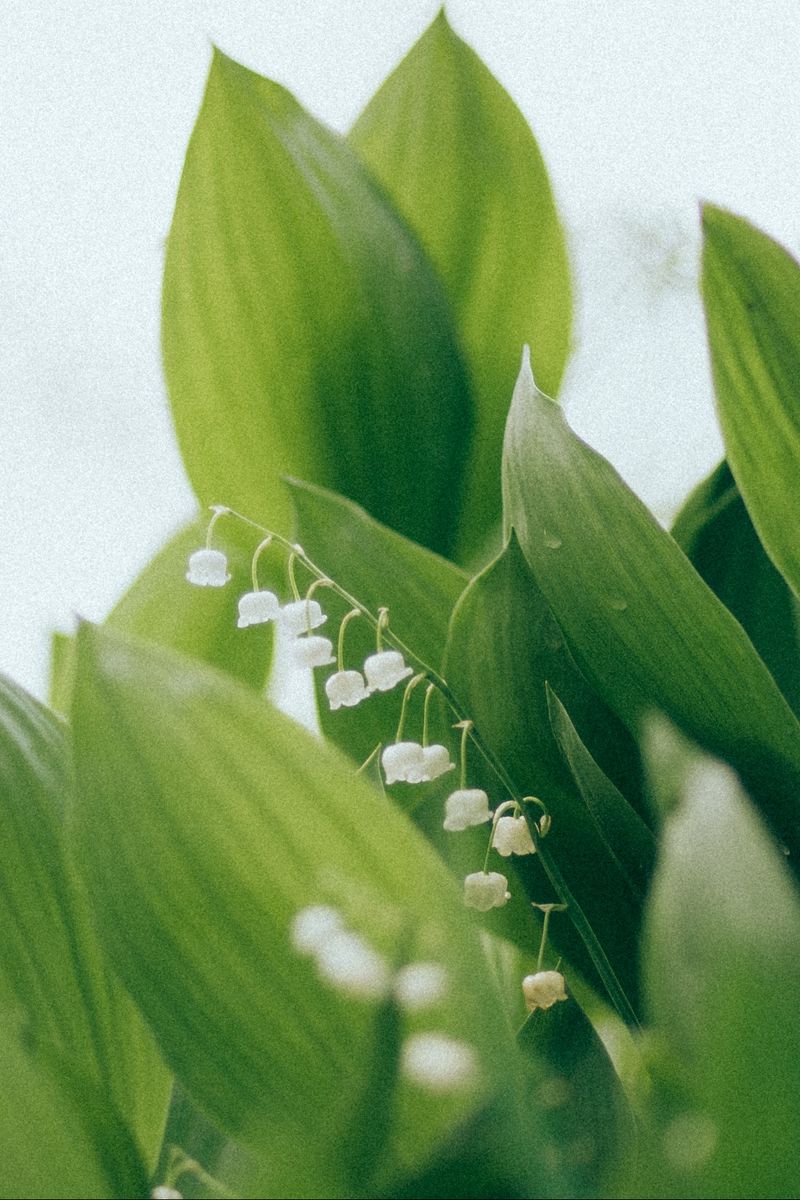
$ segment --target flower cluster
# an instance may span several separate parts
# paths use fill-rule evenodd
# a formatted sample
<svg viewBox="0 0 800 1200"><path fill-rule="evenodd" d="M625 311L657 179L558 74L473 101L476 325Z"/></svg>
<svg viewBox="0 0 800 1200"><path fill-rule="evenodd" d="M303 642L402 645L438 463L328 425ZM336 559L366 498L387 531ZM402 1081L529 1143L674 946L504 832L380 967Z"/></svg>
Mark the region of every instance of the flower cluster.
<svg viewBox="0 0 800 1200"><path fill-rule="evenodd" d="M428 744L431 697L439 690L457 712L443 682L427 667L415 675L395 637L395 648L383 646L383 635L388 633L388 609L381 608L376 618L313 565L301 547L263 529L267 535L255 550L252 561L252 589L238 599L238 626L242 628L274 621L289 639L292 659L298 668L313 669L337 664L325 681L325 691L331 710L357 705L376 693L388 692L407 679L395 739L381 750L381 763L387 785L425 783L439 778L456 767L445 744ZM296 950L314 958L320 979L357 999L379 999L392 990L397 1002L410 1012L434 1002L445 989L446 979L439 964L412 964L393 976L388 964L361 936L345 928L338 912L325 906L315 906L298 912L290 934ZM492 850L505 859L536 854L538 839L547 835L551 819L542 801L532 796L507 800L492 808L487 791L467 784L467 750L473 723L462 718L456 727L462 729L460 785L446 797L443 826L450 833L492 822L482 869L464 878L464 904L483 913L504 905L511 898L506 875L489 867ZM473 1050L434 1032L408 1039L402 1056L406 1074L428 1087L449 1086L472 1073ZM232 510L217 506L209 523L205 547L190 554L186 579L200 587L222 587L232 579L225 554L210 545L215 522ZM563 975L541 969L550 911L556 906L544 905L545 919L537 972L523 980L524 998L530 1012L566 999ZM284 604L274 592L259 588L258 559L275 539L289 551L288 580L293 598ZM363 615L376 627L376 648L358 668L344 666L344 634L350 622ZM341 619L336 658L331 639L315 632L329 620L313 593L320 587L330 587L355 606ZM426 680L421 742L409 740L403 735L412 692ZM315 577L302 597L295 575L298 559ZM532 804L541 810L533 821Z"/></svg>
<svg viewBox="0 0 800 1200"><path fill-rule="evenodd" d="M288 934L295 952L314 961L320 981L349 997L365 1001L386 1000L390 995L401 1010L414 1015L433 1009L448 995L449 979L445 966L436 962L412 962L393 972L387 960L360 934L348 929L340 912L328 905L320 904L303 908L295 914ZM472 1047L437 1030L412 1034L405 1039L401 1051L401 1070L408 1080L429 1091L442 1093L461 1089L473 1082L477 1074L477 1055Z"/></svg>
<svg viewBox="0 0 800 1200"><path fill-rule="evenodd" d="M289 578L294 598L284 605L273 591L259 588L257 570L259 556L274 540L271 534L255 550L252 565L253 590L241 595L238 602L238 627L243 628L275 622L291 640L291 656L297 668L313 669L336 664L332 640L315 633L328 619L319 602L311 596L316 586L332 585L330 581L320 577L312 584L304 598L299 595L294 570L295 557L304 555L301 547L295 545L289 560ZM343 659L345 630L350 620L362 614L355 608L342 621L339 632L338 669L326 679L325 690L332 710L356 705L374 693L388 691L413 674L400 651L382 648L381 638L386 622L383 612L378 622L376 652L366 658L361 670L345 669ZM186 579L194 585L204 587L222 587L232 579L225 553L207 546L190 554ZM229 510L217 507L209 526L207 544L216 521Z"/></svg>

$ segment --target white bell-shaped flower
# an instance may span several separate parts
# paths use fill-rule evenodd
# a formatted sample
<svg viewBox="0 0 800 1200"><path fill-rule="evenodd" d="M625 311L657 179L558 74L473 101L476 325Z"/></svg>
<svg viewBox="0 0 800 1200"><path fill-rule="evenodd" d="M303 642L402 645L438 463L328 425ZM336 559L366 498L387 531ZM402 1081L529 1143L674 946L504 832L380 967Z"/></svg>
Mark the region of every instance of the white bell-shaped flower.
<svg viewBox="0 0 800 1200"><path fill-rule="evenodd" d="M395 977L394 986L394 996L400 1006L408 1012L420 1012L434 1005L444 998L447 991L448 979L447 971L441 963L431 962L409 963L400 970Z"/></svg>
<svg viewBox="0 0 800 1200"><path fill-rule="evenodd" d="M283 626L291 636L297 636L311 629L315 629L324 624L327 619L318 602L312 598L308 600L299 600L291 602L280 609L279 618Z"/></svg>
<svg viewBox="0 0 800 1200"><path fill-rule="evenodd" d="M302 668L312 668L330 665L335 662L332 652L333 647L330 639L320 636L311 636L298 638L291 643L291 656L295 665Z"/></svg>
<svg viewBox="0 0 800 1200"><path fill-rule="evenodd" d="M295 950L302 954L316 954L328 939L343 929L343 923L341 915L338 911L327 905L313 905L300 910L294 917L290 930L290 941Z"/></svg>
<svg viewBox="0 0 800 1200"><path fill-rule="evenodd" d="M505 876L497 872L476 872L467 876L464 881L464 903L468 906L483 912L489 911L492 907L502 907L510 898L510 893L507 889L508 882Z"/></svg>
<svg viewBox="0 0 800 1200"><path fill-rule="evenodd" d="M538 972L523 979L522 986L526 1007L532 1012L539 1008L548 1009L559 1001L564 1001L568 998L565 989L565 980L561 972L550 970Z"/></svg>
<svg viewBox="0 0 800 1200"><path fill-rule="evenodd" d="M325 981L346 994L358 999L379 999L387 993L391 982L391 974L387 961L362 937L356 933L343 930L334 934L319 947L316 957L319 974Z"/></svg>
<svg viewBox="0 0 800 1200"><path fill-rule="evenodd" d="M523 817L502 816L498 820L495 827L493 838L493 846L502 857L509 857L512 853L521 856L536 853L527 823Z"/></svg>
<svg viewBox="0 0 800 1200"><path fill-rule="evenodd" d="M280 603L277 596L269 590L244 593L240 598L238 604L238 619L237 624L239 628L265 623L277 619L280 611Z"/></svg>
<svg viewBox="0 0 800 1200"><path fill-rule="evenodd" d="M369 696L369 691L366 687L364 678L360 672L353 670L345 670L336 672L328 677L325 684L325 689L332 711L344 706L353 707Z"/></svg>
<svg viewBox="0 0 800 1200"><path fill-rule="evenodd" d="M442 1093L460 1090L472 1084L477 1075L477 1057L473 1047L439 1032L427 1032L412 1035L404 1042L401 1053L401 1067L403 1075L412 1082L428 1091Z"/></svg>
<svg viewBox="0 0 800 1200"><path fill-rule="evenodd" d="M211 549L203 548L192 553L189 558L186 579L194 585L204 587L220 587L225 585L231 578L228 568L226 555L220 551Z"/></svg>
<svg viewBox="0 0 800 1200"><path fill-rule="evenodd" d="M150 1195L152 1200L183 1200L183 1194L178 1190L166 1185L159 1185L152 1189Z"/></svg>
<svg viewBox="0 0 800 1200"><path fill-rule="evenodd" d="M434 744L423 748L423 773L420 782L433 780L455 768L455 764L450 759L449 751L444 745Z"/></svg>
<svg viewBox="0 0 800 1200"><path fill-rule="evenodd" d="M364 663L364 672L370 692L391 690L398 683L412 674L412 668L406 666L402 653L391 651L381 651L368 657Z"/></svg>
<svg viewBox="0 0 800 1200"><path fill-rule="evenodd" d="M450 794L445 803L445 818L443 824L444 829L448 831L462 831L469 827L480 825L491 819L492 814L489 805L487 793L481 789L460 789Z"/></svg>
<svg viewBox="0 0 800 1200"><path fill-rule="evenodd" d="M383 768L385 772L387 785L399 782L420 782L424 762L423 753L423 747L418 742L400 742L387 746L383 751L381 759Z"/></svg>

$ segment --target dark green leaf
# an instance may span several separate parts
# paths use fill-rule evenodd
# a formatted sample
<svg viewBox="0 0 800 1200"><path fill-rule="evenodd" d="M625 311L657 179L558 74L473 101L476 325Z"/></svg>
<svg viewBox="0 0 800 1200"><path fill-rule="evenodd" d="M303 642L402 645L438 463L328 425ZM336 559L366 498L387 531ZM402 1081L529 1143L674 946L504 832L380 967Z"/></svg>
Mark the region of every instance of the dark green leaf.
<svg viewBox="0 0 800 1200"><path fill-rule="evenodd" d="M704 248L702 285L717 402L730 468L764 547L795 592L800 591L800 554L796 533L800 512L797 472L800 459L800 265L785 249L745 220L708 204L703 211Z"/></svg>
<svg viewBox="0 0 800 1200"><path fill-rule="evenodd" d="M355 775L347 760L228 678L149 644L86 626L81 629L73 717L81 794L73 832L108 951L154 1028L168 1059L188 1090L224 1130L269 1159L273 1154L317 1177L320 1189L344 1190L345 1135L377 1047L374 1003L353 1001L319 980L310 961L293 950L288 932L295 913L310 902L333 903L353 927L394 962L399 951L445 963L451 987L436 1011L436 1027L474 1044L481 1062L482 1088L434 1098L404 1081L396 1090L390 1161L406 1169L422 1162L444 1135L500 1084L509 1067L509 1050L491 1014L491 989L455 883L405 818Z"/></svg>
<svg viewBox="0 0 800 1200"><path fill-rule="evenodd" d="M504 421L522 344L532 342L538 375L549 392L556 394L569 350L572 304L565 244L541 153L521 112L474 52L452 31L442 10L424 35L378 91L348 137L394 199L428 251L443 280L469 360L476 390L476 426L471 448L459 545L462 555L480 551L501 520L498 478Z"/></svg>
<svg viewBox="0 0 800 1200"><path fill-rule="evenodd" d="M580 665L604 698L635 731L647 710L662 709L697 741L729 760L743 774L774 829L795 852L800 852L798 788L800 784L800 726L738 623L705 584L676 545L608 463L573 434L556 404L537 390L528 368L523 367L512 404L505 442L504 483L506 521L515 528L523 552Z"/></svg>
<svg viewBox="0 0 800 1200"><path fill-rule="evenodd" d="M447 303L426 255L346 143L311 118L284 88L251 72L215 50L203 105L189 146L168 243L163 300L164 364L178 437L189 475L202 503L226 503L282 531L290 514L278 479L286 471L342 491L400 531L442 552L450 549L458 510L458 490L470 434L473 407Z"/></svg>
<svg viewBox="0 0 800 1200"><path fill-rule="evenodd" d="M545 685L548 680L576 701L576 708L590 716L586 726L595 734L603 725L610 734L619 724L592 692L576 668L549 609L512 537L504 552L468 588L454 612L445 668L448 681L482 738L508 773L517 795L533 794L544 800L552 815L552 831L542 840L537 858L511 859L530 899L538 902L560 897L570 903L570 915L587 948L590 960L576 939L560 929L561 944L573 963L589 973L595 984L599 976L629 1021L636 1009L638 905L580 798L550 729ZM508 798L496 777L481 769L479 755L472 753L469 777L487 788L494 804ZM628 742L625 730L621 729L620 743Z"/></svg>
<svg viewBox="0 0 800 1200"><path fill-rule="evenodd" d="M136 1133L147 1156L154 1157L159 1143L166 1109L169 1082L148 1031L104 959L95 934L88 903L66 848L63 825L64 809L71 801L72 783L65 729L50 713L10 681L0 678L0 887L4 915L0 951L0 1007L19 1011L34 1038L53 1047L72 1071L85 1075L88 1087L103 1088Z"/></svg>
<svg viewBox="0 0 800 1200"><path fill-rule="evenodd" d="M642 900L647 890L655 859L655 839L650 829L598 765L581 739L568 713L553 690L546 684L551 727L565 761L605 845L636 895Z"/></svg>
<svg viewBox="0 0 800 1200"><path fill-rule="evenodd" d="M800 996L800 903L783 861L729 769L704 757L684 758L682 804L667 822L650 904L646 960L646 987L652 1019L663 1046L666 1078L682 1097L682 1107L669 1115L662 1137L661 1151L675 1183L656 1195L764 1197L797 1195L800 1166L796 1128L800 1102L800 1060L794 1051Z"/></svg>
<svg viewBox="0 0 800 1200"><path fill-rule="evenodd" d="M703 578L742 625L795 712L800 712L800 603L766 553L759 540L727 464L723 462L692 493L676 518L672 533Z"/></svg>
<svg viewBox="0 0 800 1200"><path fill-rule="evenodd" d="M633 1131L632 1116L622 1087L606 1050L591 1023L575 1000L571 996L546 1010L539 1010L529 1015L518 1036L521 1047L545 1064L546 1075L533 1083L532 1102L542 1109L551 1139L550 1152L559 1158L573 1180L573 1195L597 1196L601 1179L630 1147Z"/></svg>

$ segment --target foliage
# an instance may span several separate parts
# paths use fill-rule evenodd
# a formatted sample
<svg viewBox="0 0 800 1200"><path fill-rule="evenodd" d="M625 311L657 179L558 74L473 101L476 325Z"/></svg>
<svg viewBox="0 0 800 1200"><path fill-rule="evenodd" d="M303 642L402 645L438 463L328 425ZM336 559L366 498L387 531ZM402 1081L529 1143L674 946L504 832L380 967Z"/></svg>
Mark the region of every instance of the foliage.
<svg viewBox="0 0 800 1200"><path fill-rule="evenodd" d="M203 513L162 549L106 621L55 643L51 712L6 680L0 687L0 882L7 916L0 963L3 1196L298 1196L800 1196L800 1077L794 1045L800 986L797 465L800 447L800 265L763 233L720 209L704 209L703 299L727 461L691 495L669 535L604 460L572 432L554 398L569 354L572 301L563 234L539 148L518 109L441 13L343 139L325 129L284 89L216 52L182 177L165 261L163 361L178 441ZM265 685L288 666L305 685L313 664L318 726L308 731L265 698Z"/></svg>

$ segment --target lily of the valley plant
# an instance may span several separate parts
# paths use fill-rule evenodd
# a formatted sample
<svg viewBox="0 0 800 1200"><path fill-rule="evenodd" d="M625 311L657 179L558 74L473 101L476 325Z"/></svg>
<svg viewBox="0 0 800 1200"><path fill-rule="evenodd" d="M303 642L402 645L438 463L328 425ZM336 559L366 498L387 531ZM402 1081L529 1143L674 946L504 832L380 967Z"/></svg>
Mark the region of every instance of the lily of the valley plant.
<svg viewBox="0 0 800 1200"><path fill-rule="evenodd" d="M799 651L800 265L764 233L724 210L704 208L702 281L710 362L727 457L664 530L605 460L572 433L556 400L571 344L571 286L564 237L540 152L515 104L440 15L370 102L346 139L328 132L281 87L215 52L178 192L163 276L163 363L175 428L200 511L149 565L104 623L55 638L50 707L0 682L0 872L5 918L0 944L2 1197L800 1196L798 1013L800 1009L800 655ZM302 725L279 709L314 690L316 717Z"/></svg>

